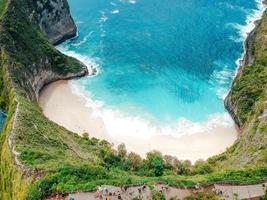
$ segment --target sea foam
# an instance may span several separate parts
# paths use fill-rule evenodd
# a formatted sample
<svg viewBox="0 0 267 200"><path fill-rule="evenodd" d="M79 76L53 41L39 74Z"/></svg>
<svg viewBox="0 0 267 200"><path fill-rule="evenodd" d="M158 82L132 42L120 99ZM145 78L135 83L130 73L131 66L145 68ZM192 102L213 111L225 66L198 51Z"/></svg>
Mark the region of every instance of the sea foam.
<svg viewBox="0 0 267 200"><path fill-rule="evenodd" d="M101 71L101 68L99 64L97 64L97 58L93 58L95 59L88 57L89 56L79 54L73 51L69 50L66 48L62 46L58 46L57 49L63 53L74 58L75 58L83 63L87 66L89 75L94 76L98 75Z"/></svg>
<svg viewBox="0 0 267 200"><path fill-rule="evenodd" d="M110 12L113 14L118 14L119 12L119 10L117 9Z"/></svg>
<svg viewBox="0 0 267 200"><path fill-rule="evenodd" d="M230 26L238 30L239 36L241 37L237 38L231 37L229 39L235 42L242 42L243 44L243 48L244 50L241 55L236 61L237 69L236 67L235 73L231 73L226 67L221 71L217 71L215 70L212 76L214 82L218 84L218 87L216 91L217 96L218 96L223 99L226 97L229 92L229 89L226 89L223 85L225 84L224 81L230 78L233 80L236 75L245 55L245 41L250 33L252 32L256 25L256 21L257 21L261 19L263 14L267 7L263 2L262 0L256 0L257 5L257 9L252 10L247 16L245 25L228 23L230 24L227 25Z"/></svg>
<svg viewBox="0 0 267 200"><path fill-rule="evenodd" d="M148 139L153 136L170 136L178 138L182 136L205 132L208 132L217 127L221 127L225 128L232 127L234 124L231 118L228 113L217 113L210 115L207 121L202 123L198 122L193 122L185 118L181 118L174 122L166 124L161 124L149 119L138 116L134 116L124 113L120 110L112 108L108 108L103 101L94 101L89 91L85 89L81 82L71 81L70 85L73 93L74 94L84 99L88 108L92 109L93 113L93 117L102 119L104 123L108 134L115 138L129 136L141 139Z"/></svg>
<svg viewBox="0 0 267 200"><path fill-rule="evenodd" d="M142 139L148 139L153 136L161 135L172 136L178 138L185 135L189 135L209 131L217 127L230 127L234 125L233 121L228 113L215 113L209 116L208 120L204 122L193 122L185 118L181 118L174 122L167 124L161 124L149 119L138 116L133 116L123 112L119 109L109 108L103 101L93 100L91 93L88 91L80 81L78 82L74 80L70 82L70 86L74 94L85 100L86 103L85 106L93 110L93 117L102 119L104 123L108 134L114 137L125 136L130 136ZM73 57L79 60L85 64L90 69L96 68L99 74L101 68L99 64L97 64L97 60L84 55L81 55L75 52L71 51L66 48L62 47L58 47L59 50L65 54Z"/></svg>
<svg viewBox="0 0 267 200"><path fill-rule="evenodd" d="M211 130L216 127L229 127L235 124L227 112L211 114L205 122L193 122L185 118L178 118L177 120L167 124L158 123L153 120L139 116L130 115L122 111L118 108L112 108L105 104L104 102L95 100L91 93L85 87L80 81L71 81L71 86L73 93L86 100L86 106L92 108L94 116L103 119L107 132L113 136L134 136L140 138L148 138L157 135L170 135L176 137L180 137L184 135L193 134L208 131L206 130ZM246 20L246 25L232 24L234 28L238 29L242 41L244 41L248 34L255 26L254 21L260 19L265 8L262 3L263 2L258 1L258 9L249 14ZM211 79L212 84L217 85L217 94L220 98L224 98L227 92L224 86L229 78L234 74L230 72L227 67L223 67L214 72ZM60 50L69 55L75 57L86 64L90 70L93 67L101 69L97 59L76 53L63 48L59 48ZM99 23L105 23L108 18L103 11ZM133 3L134 1L127 1Z"/></svg>

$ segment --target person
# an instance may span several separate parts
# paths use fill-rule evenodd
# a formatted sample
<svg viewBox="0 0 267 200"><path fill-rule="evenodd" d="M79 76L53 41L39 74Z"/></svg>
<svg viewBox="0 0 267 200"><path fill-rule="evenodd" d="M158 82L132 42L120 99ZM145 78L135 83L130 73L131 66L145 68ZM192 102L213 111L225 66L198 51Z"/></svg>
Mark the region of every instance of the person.
<svg viewBox="0 0 267 200"><path fill-rule="evenodd" d="M74 197L70 196L69 200L75 200Z"/></svg>

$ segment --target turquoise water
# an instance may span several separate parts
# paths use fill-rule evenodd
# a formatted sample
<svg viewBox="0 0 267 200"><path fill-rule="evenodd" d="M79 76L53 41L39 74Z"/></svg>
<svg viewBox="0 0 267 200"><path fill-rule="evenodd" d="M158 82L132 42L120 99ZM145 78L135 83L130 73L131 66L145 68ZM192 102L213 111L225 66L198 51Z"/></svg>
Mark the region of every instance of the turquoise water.
<svg viewBox="0 0 267 200"><path fill-rule="evenodd" d="M85 62L89 66L95 66L100 70L97 76L83 78L74 82L75 86L82 89L82 93L88 92L87 98L98 108L109 110L106 121L112 119L110 111L119 112L119 117L136 117L146 120L150 123L155 122L163 126L169 123L175 123L181 119L195 123L205 123L214 115L225 115L225 110L223 104L223 99L229 88L237 67L236 62L243 52L243 44L248 16L257 9L257 3L253 0L158 0L69 0L71 10L78 27L79 33L78 37L58 47L66 53L75 56Z"/></svg>
<svg viewBox="0 0 267 200"><path fill-rule="evenodd" d="M5 114L0 111L0 133L3 126L5 118L6 117Z"/></svg>

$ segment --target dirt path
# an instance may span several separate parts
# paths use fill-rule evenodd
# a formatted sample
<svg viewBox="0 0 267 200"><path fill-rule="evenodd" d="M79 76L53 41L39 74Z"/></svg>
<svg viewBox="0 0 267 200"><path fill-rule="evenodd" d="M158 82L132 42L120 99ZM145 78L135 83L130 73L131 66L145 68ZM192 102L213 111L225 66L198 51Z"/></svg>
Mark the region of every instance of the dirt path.
<svg viewBox="0 0 267 200"><path fill-rule="evenodd" d="M98 188L98 190L94 192L82 192L78 193L70 194L64 197L60 196L55 196L46 200L70 200L72 197L75 200L101 200L99 199L107 200L105 199L114 200L120 200L118 199L127 200L139 199L146 200L152 200L152 192L160 192L165 196L167 200L174 199L183 199L186 197L196 194L200 192L210 192L215 194L221 199L229 200L244 199L258 199L258 197L263 196L267 187L267 182L263 183L263 184L239 186L235 185L231 185L215 184L211 186L204 188L199 188L193 189L173 187L162 184L157 184L151 191L151 188L147 186L139 186L121 187L117 187L104 185Z"/></svg>

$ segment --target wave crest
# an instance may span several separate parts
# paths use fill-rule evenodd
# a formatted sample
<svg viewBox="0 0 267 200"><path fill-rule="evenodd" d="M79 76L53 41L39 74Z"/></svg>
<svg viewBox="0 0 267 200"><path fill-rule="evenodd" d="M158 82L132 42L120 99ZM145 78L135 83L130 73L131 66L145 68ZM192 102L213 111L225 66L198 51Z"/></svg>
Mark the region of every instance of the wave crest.
<svg viewBox="0 0 267 200"><path fill-rule="evenodd" d="M71 81L71 86L72 92L76 95L82 97L86 102L86 106L93 110L93 116L97 118L101 118L103 121L108 134L114 137L123 136L121 137L129 136L142 139L148 139L154 136L170 136L180 138L181 136L199 133L209 131L216 127L232 127L234 124L231 118L228 113L218 113L210 115L207 121L203 122L193 122L185 118L181 118L174 122L166 124L161 124L151 120L137 116L133 116L123 112L119 110L110 109L101 101L97 101L93 100L91 95L80 82L75 81Z"/></svg>

